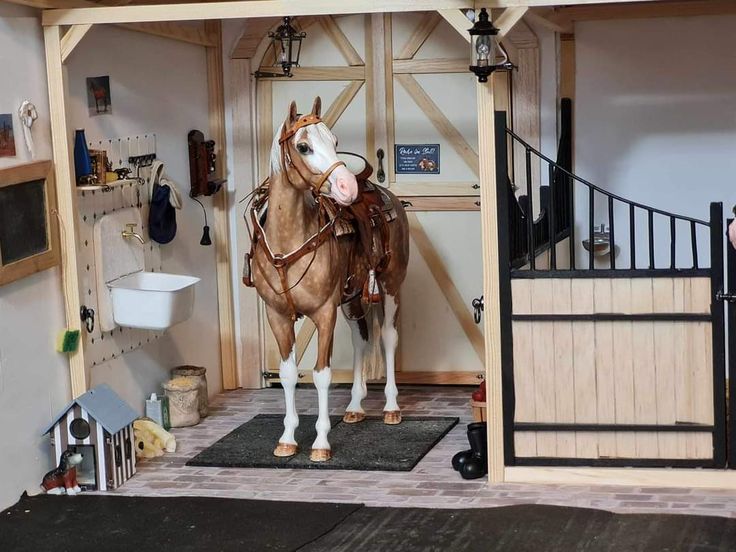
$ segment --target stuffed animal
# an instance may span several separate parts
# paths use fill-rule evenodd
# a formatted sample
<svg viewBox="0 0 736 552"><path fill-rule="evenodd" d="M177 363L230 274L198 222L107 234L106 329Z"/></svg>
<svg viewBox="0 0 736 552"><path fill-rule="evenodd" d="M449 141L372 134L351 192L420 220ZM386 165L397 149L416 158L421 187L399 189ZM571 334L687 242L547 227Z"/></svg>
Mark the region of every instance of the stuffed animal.
<svg viewBox="0 0 736 552"><path fill-rule="evenodd" d="M41 486L48 494L61 494L74 495L81 491L77 481L77 474L76 467L83 461L83 454L68 449L61 454L58 467L46 474L43 478Z"/></svg>
<svg viewBox="0 0 736 552"><path fill-rule="evenodd" d="M175 452L176 448L176 441L173 435L165 430L159 425L149 418L139 418L133 423L135 439L136 453L137 458L151 458L161 456L166 452Z"/></svg>

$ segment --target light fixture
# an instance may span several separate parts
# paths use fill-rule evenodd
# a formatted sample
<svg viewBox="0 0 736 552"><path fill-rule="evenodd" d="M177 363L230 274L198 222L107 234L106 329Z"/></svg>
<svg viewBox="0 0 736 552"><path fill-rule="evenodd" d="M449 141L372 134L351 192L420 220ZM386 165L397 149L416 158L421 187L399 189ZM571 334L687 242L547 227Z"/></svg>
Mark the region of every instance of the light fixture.
<svg viewBox="0 0 736 552"><path fill-rule="evenodd" d="M469 69L477 76L479 82L487 82L489 74L497 70L509 70L514 67L509 61L508 56L498 40L498 30L491 22L486 8L482 8L473 26L469 31L470 37L471 56Z"/></svg>
<svg viewBox="0 0 736 552"><path fill-rule="evenodd" d="M292 18L287 16L283 18L282 24L274 31L269 31L268 36L271 41L271 45L274 55L274 65L281 65L282 73L271 73L258 71L254 72L256 77L292 77L292 67L298 67L302 44L302 40L306 37L306 33L302 31L298 31L292 24Z"/></svg>

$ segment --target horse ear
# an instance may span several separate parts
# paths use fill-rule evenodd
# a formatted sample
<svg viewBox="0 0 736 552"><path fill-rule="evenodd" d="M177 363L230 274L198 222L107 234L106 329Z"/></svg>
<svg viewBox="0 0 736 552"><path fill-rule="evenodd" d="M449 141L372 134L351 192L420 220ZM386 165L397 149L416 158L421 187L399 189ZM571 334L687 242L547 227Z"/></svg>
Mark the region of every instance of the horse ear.
<svg viewBox="0 0 736 552"><path fill-rule="evenodd" d="M322 116L321 115L321 100L320 96L317 96L314 101L312 109L312 114L313 114L318 117Z"/></svg>
<svg viewBox="0 0 736 552"><path fill-rule="evenodd" d="M286 127L288 128L292 126L296 121L298 117L297 109L297 105L295 101L291 101L289 109L289 114L286 121Z"/></svg>

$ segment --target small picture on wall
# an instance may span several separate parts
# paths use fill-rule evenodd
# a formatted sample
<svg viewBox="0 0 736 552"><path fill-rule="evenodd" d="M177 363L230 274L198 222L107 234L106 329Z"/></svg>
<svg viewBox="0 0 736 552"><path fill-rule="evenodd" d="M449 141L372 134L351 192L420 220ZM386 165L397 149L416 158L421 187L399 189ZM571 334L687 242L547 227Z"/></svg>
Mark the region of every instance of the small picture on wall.
<svg viewBox="0 0 736 552"><path fill-rule="evenodd" d="M0 114L0 157L11 157L16 156L15 141L13 127L13 121L12 114Z"/></svg>
<svg viewBox="0 0 736 552"><path fill-rule="evenodd" d="M88 77L86 80L89 115L93 116L112 113L111 93L110 88L109 76L99 76L97 77Z"/></svg>

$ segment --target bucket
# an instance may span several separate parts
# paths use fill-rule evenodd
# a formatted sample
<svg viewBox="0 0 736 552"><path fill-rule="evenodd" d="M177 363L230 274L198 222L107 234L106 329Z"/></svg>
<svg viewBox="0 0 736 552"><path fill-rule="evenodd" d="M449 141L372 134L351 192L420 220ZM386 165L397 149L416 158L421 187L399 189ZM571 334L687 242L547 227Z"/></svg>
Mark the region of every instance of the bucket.
<svg viewBox="0 0 736 552"><path fill-rule="evenodd" d="M170 424L172 428L192 426L200 423L200 417L198 408L199 384L199 379L192 377L183 376L174 378L164 384L165 394L169 399Z"/></svg>
<svg viewBox="0 0 736 552"><path fill-rule="evenodd" d="M206 368L196 366L184 365L172 369L171 374L172 378L183 377L181 376L197 378L199 385L199 391L198 408L200 417L203 418L207 417L208 413L208 390L206 376Z"/></svg>

